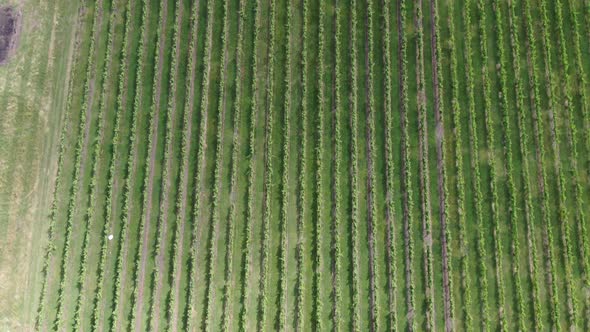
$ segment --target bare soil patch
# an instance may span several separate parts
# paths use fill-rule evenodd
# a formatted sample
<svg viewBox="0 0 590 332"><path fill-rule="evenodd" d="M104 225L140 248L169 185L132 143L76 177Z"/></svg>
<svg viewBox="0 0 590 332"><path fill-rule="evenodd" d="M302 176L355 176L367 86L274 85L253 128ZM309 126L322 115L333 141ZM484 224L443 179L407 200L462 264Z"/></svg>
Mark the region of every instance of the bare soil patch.
<svg viewBox="0 0 590 332"><path fill-rule="evenodd" d="M21 19L21 12L15 8L6 6L8 7L0 7L0 65L5 64L14 53L17 46L20 33L22 20Z"/></svg>

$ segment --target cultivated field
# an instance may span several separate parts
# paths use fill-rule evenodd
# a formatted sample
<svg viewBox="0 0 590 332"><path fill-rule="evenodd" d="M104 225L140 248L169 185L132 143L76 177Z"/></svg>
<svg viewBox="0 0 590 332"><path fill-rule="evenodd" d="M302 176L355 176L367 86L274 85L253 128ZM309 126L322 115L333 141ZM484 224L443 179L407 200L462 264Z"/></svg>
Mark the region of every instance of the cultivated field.
<svg viewBox="0 0 590 332"><path fill-rule="evenodd" d="M590 159L590 2L583 0L93 0L80 1L3 0L21 10L23 25L17 50L0 69L0 329L52 331L384 331L388 330L433 331L590 331Z"/></svg>

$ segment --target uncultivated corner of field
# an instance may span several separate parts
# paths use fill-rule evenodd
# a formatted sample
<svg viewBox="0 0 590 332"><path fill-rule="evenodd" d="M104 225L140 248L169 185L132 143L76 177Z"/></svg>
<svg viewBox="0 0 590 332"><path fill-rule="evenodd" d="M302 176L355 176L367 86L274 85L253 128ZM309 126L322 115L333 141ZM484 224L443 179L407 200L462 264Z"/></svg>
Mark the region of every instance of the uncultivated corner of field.
<svg viewBox="0 0 590 332"><path fill-rule="evenodd" d="M2 60L0 67L0 331L17 331L32 330L33 312L35 305L31 302L34 297L26 295L38 293L40 271L42 260L42 244L46 233L45 213L48 209L52 185L55 178L57 128L63 112L58 111L62 101L60 99L66 83L67 51L70 47L69 31L72 25L69 21L75 15L75 8L60 10L59 15L54 15L54 6L65 1L11 0L0 0L0 24L6 27L6 10L18 15L16 43L10 45L13 49L0 49Z"/></svg>

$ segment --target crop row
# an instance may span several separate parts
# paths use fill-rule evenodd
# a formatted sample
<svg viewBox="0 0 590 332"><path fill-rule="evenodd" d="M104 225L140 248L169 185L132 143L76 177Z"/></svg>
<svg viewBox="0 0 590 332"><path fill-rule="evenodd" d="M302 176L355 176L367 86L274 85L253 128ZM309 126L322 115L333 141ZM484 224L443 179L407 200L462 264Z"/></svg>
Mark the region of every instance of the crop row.
<svg viewBox="0 0 590 332"><path fill-rule="evenodd" d="M509 1L510 45L512 50L513 66L513 70L515 74L514 82L516 97L516 110L518 111L517 130L519 133L519 139L520 153L522 157L523 184L525 203L525 216L527 232L527 246L529 257L529 272L533 290L532 297L535 327L538 331L543 329L541 313L541 305L539 296L539 284L537 278L538 264L538 255L536 251L536 245L533 222L535 220L532 200L529 167L529 140L527 131L525 127L527 114L524 104L524 94L523 87L520 76L521 72L520 61L520 43L517 26L515 25L518 19L515 15L515 9L512 1ZM521 304L520 311L519 328L523 329L522 325L524 319L523 315L524 309ZM522 295L520 295L520 301L522 301Z"/></svg>
<svg viewBox="0 0 590 332"><path fill-rule="evenodd" d="M191 35L188 52L187 73L187 78L185 84L185 90L189 93L185 100L181 141L181 171L179 187L175 205L176 215L174 240L172 248L172 259L173 263L170 278L172 285L168 299L166 309L167 315L173 323L167 325L167 331L175 330L177 291L180 280L180 273L182 254L186 214L188 177L189 177L188 171L191 146L192 126L194 95L194 89L196 66L196 61L199 18L199 1L195 1L192 5L190 20L190 27ZM158 328L157 324L152 324L154 329Z"/></svg>
<svg viewBox="0 0 590 332"><path fill-rule="evenodd" d="M91 322L91 327L93 331L98 330L100 324L105 272L105 266L107 258L107 249L108 245L107 238L111 229L112 222L113 206L114 184L117 166L117 162L121 157L119 152L120 132L123 111L125 107L126 90L128 79L128 74L127 70L128 64L128 52L130 32L130 26L129 22L132 18L132 1L127 1L125 12L124 35L122 48L120 69L119 74L117 96L115 111L116 112L112 143L113 150L109 165L105 205L105 222L103 227L98 272L97 287L95 293L95 297Z"/></svg>
<svg viewBox="0 0 590 332"><path fill-rule="evenodd" d="M550 199L548 190L546 169L544 163L546 153L543 138L540 133L543 127L541 113L542 109L540 92L539 75L537 65L537 58L536 39L534 33L533 21L531 11L529 0L523 0L525 15L527 38L527 54L530 82L533 93L533 103L535 111L534 122L535 141L536 145L537 164L539 176L538 182L542 196L542 210L544 226L545 248L549 270L548 280L550 281L549 290L551 305L551 318L554 329L559 325L558 294L555 273L556 269L555 264L555 256L553 246L553 234L550 225L550 214L549 205Z"/></svg>
<svg viewBox="0 0 590 332"><path fill-rule="evenodd" d="M504 151L507 167L508 186L509 198L509 211L512 237L511 252L513 259L513 273L516 289L518 325L520 330L525 330L525 312L527 311L522 286L522 281L520 275L520 264L519 260L521 256L518 231L518 226L517 191L514 179L514 165L512 147L512 139L511 126L509 113L510 109L508 98L507 67L504 45L504 38L502 24L502 12L500 4L497 1L492 4L496 6L495 15L495 23L497 50L500 62L500 91L499 95L503 118L502 124L504 129L504 137L503 141ZM497 236L501 235L498 232Z"/></svg>
<svg viewBox="0 0 590 332"><path fill-rule="evenodd" d="M165 145L162 178L162 196L160 200L160 204L156 235L155 251L156 255L156 261L153 268L153 285L151 293L152 297L149 311L151 315L149 322L151 329L158 329L158 310L160 286L162 282L162 275L160 269L163 259L164 252L162 247L165 240L168 221L169 199L168 199L171 181L170 169L171 165L171 151L173 148L173 139L175 127L175 115L177 111L176 99L177 97L177 79L180 36L180 28L182 17L182 5L180 0L176 0L175 7L175 21L173 29L172 49L170 70L169 86L170 96L167 101ZM141 315L141 308L139 309Z"/></svg>
<svg viewBox="0 0 590 332"><path fill-rule="evenodd" d="M409 106L408 85L408 66L406 25L407 5L406 0L400 0L398 3L398 46L400 98L401 102L400 112L402 136L401 138L402 146L401 151L402 159L401 163L403 200L404 239L405 251L405 269L407 293L406 297L408 312L408 325L410 330L415 330L416 325L413 316L416 307L415 302L415 292L414 277L412 271L412 263L414 259L413 222L413 210L412 167L410 153L409 120L408 117Z"/></svg>
<svg viewBox="0 0 590 332"><path fill-rule="evenodd" d="M385 213L387 274L388 278L387 282L389 301L389 328L392 330L397 330L397 307L396 303L397 283L397 266L395 262L396 251L394 244L396 243L394 226L395 220L394 191L395 193L394 184L395 173L393 157L393 108L392 86L393 82L391 51L391 30L390 13L389 9L391 5L391 0L383 0L383 7L384 30L383 39L384 66L385 78L385 142L386 176L386 196ZM338 155L336 159L339 163L339 161Z"/></svg>
<svg viewBox="0 0 590 332"><path fill-rule="evenodd" d="M574 186L574 195L576 198L576 209L578 221L585 219L582 204L581 187L578 179L577 160L578 159L577 130L573 117L574 108L572 104L573 100L571 96L569 76L569 64L564 32L563 25L563 19L562 2L559 0L554 2L557 19L556 21L559 38L560 51L557 58L561 60L561 69L563 69L563 79L565 83L563 85L563 108L559 106L554 109L556 118L560 117L559 112L564 109L567 114L566 125L568 144L571 150L572 170L570 175L573 180ZM566 179L563 173L563 166L561 165L557 168L560 202L560 208L562 239L562 244L564 252L564 259L566 275L566 290L569 294L569 301L568 299L570 325L574 327L577 326L579 307L577 297L576 299L573 283L573 251L571 237L571 232L569 216L566 198ZM560 133L559 126L555 125L554 130L556 131L554 149L559 147L559 137ZM546 6L541 5L544 25L549 22L546 19ZM552 78L550 81L552 91L550 99L553 103L555 95L553 92L554 87ZM559 157L559 149L555 149L556 159ZM550 52L549 44L547 44L548 52ZM552 103L552 107L557 106L556 104ZM547 32L544 28L542 32ZM557 163L561 163L560 159Z"/></svg>
<svg viewBox="0 0 590 332"><path fill-rule="evenodd" d="M255 190L254 186L255 172L255 157L256 133L259 102L257 97L258 95L258 73L259 59L256 55L256 50L261 41L262 35L260 30L260 26L262 18L261 0L256 0L253 45L253 57L252 102L250 116L249 141L248 155L249 159L248 168L248 180L247 207L245 225L245 232L243 244L243 262L241 274L241 301L242 305L239 318L239 331L244 332L248 330L246 319L247 320L248 313L250 292L248 285L250 274L251 254L250 256L251 244L252 222L254 210L254 196Z"/></svg>
<svg viewBox="0 0 590 332"><path fill-rule="evenodd" d="M107 99L107 93L110 76L110 70L112 58L113 36L116 14L112 9L109 20L109 26L107 36L107 46L103 71L102 74L102 84L98 114L98 124L97 135L98 139L94 141L93 154L93 162L91 174L89 201L85 217L86 221L80 267L78 274L78 284L80 291L77 296L76 307L74 313L74 330L79 330L81 322L81 314L83 302L83 293L87 274L88 254L90 243L90 231L96 207L96 193L98 182L99 164L102 158L103 145L104 139L104 115ZM118 3L114 0L113 5Z"/></svg>
<svg viewBox="0 0 590 332"><path fill-rule="evenodd" d="M273 1L270 5L271 14L269 18L270 22L270 38L267 79L266 91L267 105L265 120L265 136L264 173L263 195L262 236L261 269L259 283L260 290L258 298L258 309L257 330L263 330L266 328L268 280L269 251L271 212L271 191L273 172L272 164L273 150L273 137L274 133L273 128L274 100L274 69L275 63L274 58L277 42L277 35L275 30L276 14L276 7Z"/></svg>
<svg viewBox="0 0 590 332"><path fill-rule="evenodd" d="M436 133L437 172L438 182L437 188L439 200L439 219L442 231L441 238L442 245L443 273L443 289L445 328L446 332L451 329L451 324L454 319L454 302L452 294L453 287L452 276L452 264L448 256L454 256L450 253L451 233L447 225L447 221L449 216L448 203L448 182L447 171L445 165L445 127L444 122L446 117L445 112L444 101L441 94L444 90L444 76L443 76L439 57L442 56L439 36L440 36L438 5L437 0L430 0L430 21L432 37L431 42L431 53L433 68L434 93L435 109Z"/></svg>
<svg viewBox="0 0 590 332"><path fill-rule="evenodd" d="M583 128L588 128L590 122L589 109L590 107L586 92L587 80L585 69L583 63L580 42L581 38L579 30L578 13L573 1L568 1L570 11L570 15L573 27L574 35L574 47L576 63L576 70L578 74L579 86L580 86L578 90L581 101L581 105L583 118ZM578 208L580 215L580 219L578 231L581 238L582 245L580 247L580 256L582 260L582 270L586 286L587 288L590 283L590 263L588 259L588 253L590 253L590 246L588 237L587 228L584 212ZM590 147L590 132L587 130L583 130L584 138L586 148ZM589 299L587 299L586 308L590 311L590 303L588 303ZM581 195L576 197L578 201Z"/></svg>
<svg viewBox="0 0 590 332"><path fill-rule="evenodd" d="M227 70L229 39L228 33L229 27L229 9L228 0L223 1L223 29L221 41L222 48L221 67L222 65L219 83L219 96L217 114L216 143L213 194L212 192L212 216L211 229L208 247L208 264L206 276L206 304L204 316L204 330L208 332L211 328L210 317L215 296L212 284L212 280L217 259L216 241L218 236L218 230L220 222L220 211L219 213L222 163L224 144L223 138L226 109L226 88Z"/></svg>
<svg viewBox="0 0 590 332"><path fill-rule="evenodd" d="M475 107L475 82L473 60L474 56L472 46L473 40L471 14L471 1L467 0L465 4L464 19L464 26L466 37L466 53L467 57L466 66L466 74L469 105L469 134L471 162L471 169L473 173L473 184L475 212L477 221L478 234L477 239L477 247L479 262L479 275L478 275L481 303L481 309L480 316L483 330L489 330L489 304L488 291L487 266L484 259L487 255L486 251L482 204L484 199L481 187L481 178L480 165L479 160L475 157L479 154L478 132ZM466 263L463 268L467 268ZM467 323L470 323L468 318Z"/></svg>
<svg viewBox="0 0 590 332"><path fill-rule="evenodd" d="M423 16L422 7L424 1L420 0L415 3L415 19L417 35L416 41L417 63L418 68L416 72L417 90L418 123L419 129L419 163L421 208L423 245L424 255L424 269L426 288L425 294L426 300L426 319L427 329L431 331L435 330L435 314L434 301L432 235L430 183L429 166L428 141L426 90L424 60L424 37Z"/></svg>
<svg viewBox="0 0 590 332"><path fill-rule="evenodd" d="M206 147L208 110L209 104L208 97L210 84L213 41L212 41L214 17L213 5L211 1L207 1L207 22L205 48L205 55L204 72L202 84L201 107L201 112L199 128L199 143L197 153L197 157L194 194L193 218L193 224L191 244L188 293L188 297L185 318L186 316L186 330L193 330L194 317L195 313L194 302L196 284L197 258L197 249L199 233L199 227L201 200L201 192L205 162Z"/></svg>
<svg viewBox="0 0 590 332"><path fill-rule="evenodd" d="M494 226L494 257L496 268L496 285L498 289L500 329L506 332L507 324L505 314L506 306L502 258L503 254L502 243L500 239L500 221L498 207L499 207L498 196L498 185L496 157L494 151L496 142L495 138L494 125L492 118L491 83L488 67L487 32L486 29L487 26L485 8L485 4L483 0L478 0L478 5L480 36L480 50L481 62L483 67L482 72L484 95L485 126L487 132L488 162L490 173L490 180L492 215L492 222Z"/></svg>
<svg viewBox="0 0 590 332"><path fill-rule="evenodd" d="M326 70L325 57L325 25L326 15L323 3L319 3L319 33L318 37L319 47L318 57L319 65L318 79L319 83L318 93L316 139L317 143L315 148L316 154L316 158L315 162L316 170L315 178L316 182L316 190L315 194L316 202L316 214L314 220L314 237L315 241L313 248L314 255L313 270L313 287L312 291L313 303L313 312L312 327L317 330L322 330L322 320L321 315L323 306L321 285L322 275L324 264L322 257L322 224L324 220L324 198L323 177L324 165L323 165L325 138L325 113L326 107L325 74Z"/></svg>
<svg viewBox="0 0 590 332"><path fill-rule="evenodd" d="M49 270L54 253L56 249L55 237L55 231L58 209L58 195L63 184L63 171L64 157L67 152L66 145L66 136L69 132L70 128L70 113L72 108L72 104L74 81L74 75L70 73L68 81L66 105L62 128L60 135L58 151L58 160L57 171L54 189L52 195L52 201L49 213L48 240L48 244L44 254L42 272L43 278L37 311L35 319L35 331L41 330L41 321L44 317L45 307L45 299L47 295L47 290L49 275ZM73 73L77 68L80 49L80 28L82 15L79 15L76 24L73 57L71 69Z"/></svg>
<svg viewBox="0 0 590 332"><path fill-rule="evenodd" d="M280 265L279 280L280 285L279 298L279 315L278 319L279 325L279 330L285 331L287 327L286 311L287 289L287 262L286 258L287 252L287 232L288 216L289 188L290 142L291 129L290 122L292 83L292 57L291 42L293 35L292 30L293 10L293 6L289 0L287 7L287 21L286 25L287 35L287 41L285 45L286 56L285 95L283 109L284 113L283 134L283 158L282 162L283 166L282 174L281 199L280 226L280 244L279 261Z"/></svg>
<svg viewBox="0 0 590 332"><path fill-rule="evenodd" d="M352 208L351 212L352 222L351 228L352 236L352 309L352 331L360 331L360 295L359 272L359 236L358 232L359 224L359 193L358 164L359 160L358 133L358 109L359 105L358 98L358 64L357 35L358 24L357 13L357 4L356 0L351 0L351 34L352 62L351 70L352 84L351 109L350 113L351 121L351 178Z"/></svg>
<svg viewBox="0 0 590 332"><path fill-rule="evenodd" d="M242 85L244 66L244 54L243 50L244 30L243 24L247 21L247 0L241 0L239 3L238 23L237 21L238 37L236 55L235 97L233 108L234 109L233 120L234 127L232 141L231 171L230 180L230 207L227 225L227 234L226 249L224 283L222 325L222 330L227 331L231 329L230 321L231 311L230 306L232 305L231 298L233 274L233 259L234 235L236 220L236 204L238 160L240 153L240 127L242 107L241 105L242 91Z"/></svg>
<svg viewBox="0 0 590 332"><path fill-rule="evenodd" d="M142 106L143 84L144 75L143 68L146 59L145 44L147 40L148 28L149 5L146 0L142 1L142 24L140 30L140 39L138 49L138 65L135 85L137 89L134 98L131 121L132 121L129 142L130 140L130 155L127 162L127 170L124 187L122 214L120 245L118 249L115 276L115 287L113 301L113 312L111 318L111 329L117 328L121 307L121 291L124 281L124 273L123 269L126 268L126 259L128 248L127 240L128 236L128 229L130 221L130 216L132 188L137 164L136 158L138 146L137 138L138 114Z"/></svg>
<svg viewBox="0 0 590 332"><path fill-rule="evenodd" d="M89 104L91 100L91 80L93 80L95 53L96 34L102 9L102 1L97 1L95 4L93 21L91 31L89 52L88 56L83 97L83 102L81 107L80 116L78 138L76 145L74 171L74 176L68 202L67 215L65 233L65 240L62 257L62 262L60 270L60 283L58 293L57 312L53 327L57 330L62 329L65 301L65 289L67 281L71 241L73 224L73 220L76 213L76 203L78 196L78 192L80 185L80 178L82 171L82 161L85 157L85 141L86 129L89 124L90 118Z"/></svg>
<svg viewBox="0 0 590 332"><path fill-rule="evenodd" d="M375 131L375 108L376 108L374 83L375 73L374 21L375 21L374 5L372 0L368 0L366 5L367 9L367 24L368 36L364 35L368 40L366 52L368 52L366 60L367 80L367 92L368 102L366 107L367 129L366 136L368 141L367 148L367 169L368 173L367 182L367 193L368 213L367 224L368 228L369 260L369 274L370 294L369 298L371 331L380 331L379 322L379 306L377 286L379 284L378 273L379 269L378 264L379 260L375 247L375 222L377 219L377 214L375 201L375 186L376 182L374 162L376 160Z"/></svg>
<svg viewBox="0 0 590 332"><path fill-rule="evenodd" d="M304 262L305 244L303 232L305 227L305 221L307 202L306 189L307 159L308 147L307 141L308 103L307 96L309 88L309 83L308 72L310 68L308 57L309 26L311 13L309 7L309 0L303 0L303 27L302 50L302 90L301 121L301 148L299 154L300 158L299 162L298 187L299 185L297 226L297 237L298 241L297 250L297 264L298 268L297 275L296 304L296 313L295 322L296 330L300 331L304 330L305 321L303 309L304 305L305 284L304 275Z"/></svg>
<svg viewBox="0 0 590 332"><path fill-rule="evenodd" d="M466 210L465 186L465 182L463 166L463 140L461 128L462 109L459 100L460 82L459 84L457 52L455 41L455 29L454 6L454 2L449 2L448 11L450 15L448 27L449 32L451 79L450 89L451 91L451 108L453 124L453 131L455 138L455 143L454 147L455 151L456 182L457 198L456 202L459 231L460 265L461 263L461 284L463 299L463 307L462 311L464 318L465 330L473 330L473 318L470 311L472 305L471 284L469 261L467 254L467 248L469 244L467 240L466 219L465 208Z"/></svg>

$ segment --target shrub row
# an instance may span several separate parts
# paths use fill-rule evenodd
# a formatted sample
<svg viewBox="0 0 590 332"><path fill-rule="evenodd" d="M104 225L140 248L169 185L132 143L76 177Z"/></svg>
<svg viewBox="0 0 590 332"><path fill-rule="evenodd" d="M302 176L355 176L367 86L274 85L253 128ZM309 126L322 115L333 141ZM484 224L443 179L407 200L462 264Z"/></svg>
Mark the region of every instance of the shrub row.
<svg viewBox="0 0 590 332"><path fill-rule="evenodd" d="M547 258L549 262L549 272L550 288L551 316L553 328L557 328L559 321L559 307L558 290L555 277L556 266L555 265L555 257L553 245L553 235L551 227L551 223L549 203L550 201L549 192L547 189L547 177L544 162L546 153L543 138L541 134L541 130L544 125L542 122L542 111L540 91L539 77L537 65L537 58L536 39L534 33L534 27L529 0L523 1L525 15L527 38L527 51L531 69L529 73L532 90L535 111L534 122L535 139L537 147L537 160L538 171L540 175L539 184L542 196L542 211L545 230Z"/></svg>
<svg viewBox="0 0 590 332"><path fill-rule="evenodd" d="M89 202L86 213L86 228L84 234L81 263L77 281L80 291L77 296L76 305L74 313L74 330L79 330L81 327L81 319L83 300L82 294L84 290L87 272L88 254L90 243L90 231L96 207L96 193L98 182L99 164L102 159L104 135L104 115L107 99L107 93L110 76L110 68L112 60L113 37L116 16L115 11L111 9L107 39L107 49L106 49L104 66L102 74L102 86L101 90L98 114L98 119L97 140L95 140L93 148L93 161L91 174ZM117 6L117 1L113 1L113 6Z"/></svg>
<svg viewBox="0 0 590 332"><path fill-rule="evenodd" d="M474 196L475 210L478 232L477 247L479 262L479 276L478 274L481 303L482 330L490 330L489 304L487 272L487 266L485 260L487 256L485 240L485 234L483 218L483 209L482 204L484 199L481 187L481 179L480 164L478 159L479 151L477 119L475 108L475 88L473 64L473 51L472 47L473 39L471 28L472 24L471 17L471 0L467 0L465 4L465 9L463 12L464 26L466 37L466 52L467 58L466 67L466 76L468 88L469 110L469 134L471 162L471 168L473 175ZM466 263L463 268L467 268Z"/></svg>
<svg viewBox="0 0 590 332"><path fill-rule="evenodd" d="M128 50L130 30L130 26L129 21L133 18L132 9L132 1L127 1L125 12L124 34L118 83L118 90L115 110L116 114L112 142L113 150L109 165L105 205L105 221L102 233L102 240L100 252L100 258L98 270L97 287L95 293L91 323L92 331L98 331L100 323L105 271L105 266L107 258L107 251L108 243L107 238L111 230L113 207L114 183L117 166L117 161L121 158L119 148L122 114L125 108L124 101L126 94L126 90L128 79L128 74L127 70L128 64Z"/></svg>
<svg viewBox="0 0 590 332"><path fill-rule="evenodd" d="M174 240L172 250L173 263L170 278L172 285L168 299L166 311L170 320L174 320L176 301L176 286L179 282L179 268L181 265L184 233L183 233L185 222L185 210L187 203L187 193L188 171L191 146L191 140L194 94L194 86L196 66L197 41L198 37L199 1L195 1L192 5L190 20L190 32L191 36L189 44L188 55L188 60L186 70L188 79L185 80L185 91L187 91L187 97L184 104L183 126L181 140L181 182L178 189L178 193L175 204L176 215ZM173 327L168 323L166 330L170 331ZM153 326L153 330L159 328L158 326Z"/></svg>
<svg viewBox="0 0 590 332"><path fill-rule="evenodd" d="M350 113L351 119L351 171L352 175L351 179L352 207L351 213L352 251L352 303L351 307L352 311L352 330L356 332L361 330L360 323L360 300L359 261L359 236L358 232L359 224L359 182L358 175L359 169L358 162L359 158L358 127L358 109L359 105L358 84L358 64L357 35L358 25L357 10L358 6L356 0L351 0L351 34L352 62L351 70L352 84L351 109Z"/></svg>
<svg viewBox="0 0 590 332"><path fill-rule="evenodd" d="M113 310L111 318L111 329L117 328L120 311L121 288L123 287L125 262L127 253L127 234L130 221L131 197L135 171L137 162L136 157L138 146L137 138L138 114L141 110L142 105L143 83L144 76L143 65L146 61L145 44L147 42L149 5L147 0L142 0L142 24L140 30L140 39L138 49L138 64L135 85L137 89L134 98L132 113L132 122L129 141L130 141L130 155L127 162L127 175L125 179L123 198L121 232L120 243L117 258L115 276L115 287L113 301Z"/></svg>
<svg viewBox="0 0 590 332"><path fill-rule="evenodd" d="M247 0L241 0L239 8L237 27L238 31L238 39L236 53L236 75L234 79L235 87L235 93L233 121L234 127L232 141L231 172L230 179L230 207L227 225L227 235L225 264L226 266L224 278L223 308L222 319L222 330L227 331L231 329L230 320L231 311L230 307L233 303L231 302L233 271L233 259L234 237L236 218L236 213L238 162L241 151L240 144L240 127L242 107L241 103L242 99L242 85L244 66L244 54L243 50L244 30L243 24L247 21Z"/></svg>
<svg viewBox="0 0 590 332"><path fill-rule="evenodd" d="M506 306L503 267L502 261L503 253L502 243L500 239L500 221L498 208L499 206L498 193L497 189L499 186L497 174L496 154L494 152L496 144L494 125L491 114L492 110L491 91L491 81L488 66L488 51L487 28L485 2L482 0L478 0L477 8L479 13L480 45L480 54L482 61L482 75L484 94L485 125L487 133L488 162L490 170L490 187L492 196L491 200L492 214L492 222L494 226L494 257L496 268L496 282L498 290L498 314L500 321L500 329L505 332L507 328L507 323L505 315Z"/></svg>
<svg viewBox="0 0 590 332"><path fill-rule="evenodd" d="M396 255L395 243L397 243L395 239L394 217L395 213L394 187L395 171L393 156L394 150L393 135L393 93L392 89L393 81L391 49L391 30L390 14L391 0L383 0L383 8L384 32L382 41L383 45L385 81L385 113L385 147L386 169L386 200L385 205L387 250L386 254L389 295L389 312L388 317L390 330L397 330L397 306L396 302L397 286L397 265L395 261Z"/></svg>
<svg viewBox="0 0 590 332"><path fill-rule="evenodd" d="M513 267L513 274L516 290L516 312L518 319L518 326L521 331L525 329L525 317L527 310L522 287L522 281L520 275L520 264L519 260L521 256L518 228L518 217L517 191L514 179L514 164L512 148L512 133L509 113L511 109L508 98L507 67L506 57L504 47L504 37L502 25L503 20L502 15L501 3L493 1L495 19L496 41L500 67L500 85L499 89L500 107L502 108L503 119L502 124L504 135L503 143L506 162L508 192L509 194L509 211L512 236L511 251ZM504 314L499 317L504 320ZM499 236L499 231L496 236Z"/></svg>
<svg viewBox="0 0 590 332"><path fill-rule="evenodd" d="M543 330L539 293L539 286L537 278L538 264L538 258L536 250L536 242L533 229L534 229L533 222L535 220L532 199L531 195L529 165L529 140L526 125L526 114L524 100L524 93L522 83L520 77L521 72L520 61L520 42L518 32L518 27L515 25L519 20L515 13L515 9L512 1L508 1L509 11L510 33L510 44L512 51L515 90L516 94L516 108L518 112L518 118L517 129L519 133L519 138L520 152L522 157L523 185L525 201L525 216L527 228L527 247L529 255L529 267L531 282L533 290L532 297L535 326L536 330ZM521 312L519 321L520 325L519 328L523 329L522 325L523 317Z"/></svg>
<svg viewBox="0 0 590 332"><path fill-rule="evenodd" d="M254 186L255 172L255 160L256 132L259 103L258 98L258 74L259 59L256 55L256 51L257 47L261 42L262 37L260 24L262 19L261 0L256 0L253 44L252 97L250 118L248 158L249 158L248 169L248 180L247 207L245 225L245 233L243 245L243 262L241 274L242 279L241 290L241 301L242 305L239 318L239 331L244 332L248 330L247 324L248 308L248 304L250 296L250 291L248 285L248 281L250 274L251 254L250 256L251 244L252 221L254 210L254 198L255 190Z"/></svg>
<svg viewBox="0 0 590 332"><path fill-rule="evenodd" d="M197 159L195 181L193 216L193 224L191 244L188 293L187 305L185 314L186 320L186 330L192 331L193 327L195 311L195 297L197 262L197 239L199 232L199 226L201 198L201 192L205 162L207 129L208 109L209 105L208 100L211 73L212 51L212 41L214 17L213 5L211 1L207 1L207 22L205 48L204 72L202 84L201 107L201 112L199 130L199 143L197 153Z"/></svg>
<svg viewBox="0 0 590 332"><path fill-rule="evenodd" d="M62 257L63 257L60 270L60 283L58 293L57 312L54 324L54 329L58 330L62 329L66 291L71 242L73 223L76 212L76 203L81 183L82 161L85 148L84 145L86 128L89 124L90 120L86 115L88 109L91 98L91 90L90 85L93 78L95 66L94 65L95 55L96 33L99 28L99 22L98 18L101 14L102 8L102 1L95 1L94 14L90 38L89 54L88 54L82 105L80 111L79 130L75 153L74 175L68 203L65 233L65 240Z"/></svg>

